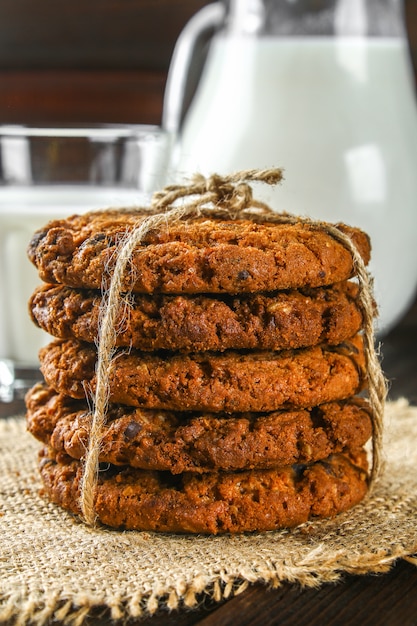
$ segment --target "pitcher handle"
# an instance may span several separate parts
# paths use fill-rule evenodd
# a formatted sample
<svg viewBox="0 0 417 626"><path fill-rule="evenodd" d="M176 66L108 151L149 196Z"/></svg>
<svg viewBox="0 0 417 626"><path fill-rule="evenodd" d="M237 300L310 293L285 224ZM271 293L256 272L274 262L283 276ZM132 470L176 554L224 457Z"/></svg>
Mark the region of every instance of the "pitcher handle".
<svg viewBox="0 0 417 626"><path fill-rule="evenodd" d="M220 27L224 21L226 10L225 5L221 2L214 2L200 9L187 23L180 34L175 46L169 68L164 96L162 118L162 126L164 130L174 134L178 134L182 122L191 65L200 37Z"/></svg>

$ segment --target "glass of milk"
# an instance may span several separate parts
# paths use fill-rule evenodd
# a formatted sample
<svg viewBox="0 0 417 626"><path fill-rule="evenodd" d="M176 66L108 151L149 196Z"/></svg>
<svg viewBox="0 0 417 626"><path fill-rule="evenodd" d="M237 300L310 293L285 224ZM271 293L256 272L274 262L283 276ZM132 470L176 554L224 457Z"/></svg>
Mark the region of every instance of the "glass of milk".
<svg viewBox="0 0 417 626"><path fill-rule="evenodd" d="M152 192L164 185L171 138L169 134L158 127L145 125L121 126L99 126L54 128L45 127L0 126L0 402L9 402L30 383L17 377L16 372L24 372L28 379L38 377L38 349L52 338L34 325L28 313L28 301L36 285L41 282L35 269L27 258L26 251L30 239L35 230L42 227L50 220L89 210L112 207L143 206L148 202Z"/></svg>
<svg viewBox="0 0 417 626"><path fill-rule="evenodd" d="M177 44L168 79L164 113L165 127L179 131L179 140L174 152L177 179L181 180L194 172L223 174L246 169L280 167L284 169L284 182L273 189L263 185L255 189L255 197L268 203L275 210L361 227L371 236L373 249L370 269L375 279L375 294L381 311L376 329L383 334L396 323L412 301L417 281L417 110L401 0L229 0L227 13L223 2L211 5L185 28ZM188 85L180 70L187 74L187 56L194 64L193 41L201 38L202 26L214 32L194 97L186 113L178 104L178 85Z"/></svg>

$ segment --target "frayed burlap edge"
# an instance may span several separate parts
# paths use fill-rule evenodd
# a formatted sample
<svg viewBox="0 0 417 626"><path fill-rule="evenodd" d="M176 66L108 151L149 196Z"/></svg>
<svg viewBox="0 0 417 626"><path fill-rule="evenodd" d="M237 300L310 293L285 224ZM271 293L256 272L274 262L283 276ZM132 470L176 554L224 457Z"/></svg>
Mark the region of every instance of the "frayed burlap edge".
<svg viewBox="0 0 417 626"><path fill-rule="evenodd" d="M396 559L404 558L417 565L417 496L417 476L415 470L417 459L417 407L411 407L404 400L386 405L387 435L385 449L385 471L368 498L352 510L333 519L311 522L292 530L248 535L207 537L134 532L121 532L91 528L42 498L36 462L38 444L26 431L23 418L0 422L0 565L0 622L12 621L18 626L32 623L41 626L52 619L78 626L97 608L107 609L114 620L123 620L153 613L162 608L196 607L206 596L218 601L240 593L253 582L278 587L283 581L313 587L338 580L344 573L362 574L387 572Z"/></svg>

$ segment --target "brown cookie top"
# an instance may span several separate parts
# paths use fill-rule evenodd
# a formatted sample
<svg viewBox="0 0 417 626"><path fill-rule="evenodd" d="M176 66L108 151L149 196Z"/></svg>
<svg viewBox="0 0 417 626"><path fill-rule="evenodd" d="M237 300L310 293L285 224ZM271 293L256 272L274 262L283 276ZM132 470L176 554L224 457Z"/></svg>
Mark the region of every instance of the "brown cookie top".
<svg viewBox="0 0 417 626"><path fill-rule="evenodd" d="M191 414L147 410L116 406L110 408L100 442L100 461L118 465L127 465L143 469L170 471L175 474L187 471L200 472L223 470L232 471L257 468L264 469L319 460L337 452L362 447L372 435L372 426L369 407L364 400L351 399L344 402L326 404L309 410L289 410L264 414ZM57 394L45 385L37 384L27 395L27 428L36 438L59 452L63 452L75 459L82 459L87 451L91 416L86 401L76 400Z"/></svg>
<svg viewBox="0 0 417 626"><path fill-rule="evenodd" d="M351 253L331 236L307 224L258 223L250 220L229 220L202 217L180 221L149 232L133 254L123 281L123 289L141 293L246 293L328 285L348 279L354 272ZM134 227L140 224L146 214L143 210L109 210L89 213L51 222L34 234L27 252L44 282L64 284L73 287L100 289L116 260L119 244ZM351 237L366 263L370 260L370 239L361 230L343 225L336 227Z"/></svg>
<svg viewBox="0 0 417 626"><path fill-rule="evenodd" d="M107 465L99 472L98 483L95 493L95 512L100 522L113 528L184 533L237 533L249 531L266 531L295 526L316 517L332 517L360 502L367 492L367 471L366 452L360 451L345 455L336 455L309 465L296 465L273 470L256 470L243 472L187 473L175 476L167 472L157 472L128 468L120 469ZM46 494L51 501L76 514L80 513L80 482L82 475L82 464L64 455L55 456L53 451L44 449L40 458L40 470Z"/></svg>
<svg viewBox="0 0 417 626"><path fill-rule="evenodd" d="M365 378L363 345L360 335L336 347L322 345L310 348L277 352L240 352L178 354L174 353L157 354L134 351L117 353L109 372L109 401L135 407L184 411L233 412L264 412L277 410L286 406L309 407L355 395L363 388ZM41 370L47 383L56 391L75 398L84 398L87 389L94 393L96 383L95 369L97 352L94 346L73 340L56 340L39 351Z"/></svg>
<svg viewBox="0 0 417 626"><path fill-rule="evenodd" d="M136 295L127 302L123 301L116 321L117 333L116 344L148 351L164 349L188 352L205 351L223 351L229 349L256 349L277 350L316 345L323 342L335 345L354 335L361 328L362 316L357 302L358 286L351 282L343 282L327 288L235 296L181 295ZM36 289L30 301L29 308L34 322L51 335L61 338L75 338L93 344L97 339L102 299L99 291L74 289L60 285L45 284Z"/></svg>

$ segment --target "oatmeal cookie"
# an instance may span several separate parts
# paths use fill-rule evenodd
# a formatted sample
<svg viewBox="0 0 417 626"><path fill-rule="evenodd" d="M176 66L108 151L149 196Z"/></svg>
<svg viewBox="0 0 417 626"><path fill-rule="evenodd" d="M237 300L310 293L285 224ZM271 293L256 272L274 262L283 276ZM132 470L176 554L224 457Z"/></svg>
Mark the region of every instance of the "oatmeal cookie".
<svg viewBox="0 0 417 626"><path fill-rule="evenodd" d="M100 462L116 465L127 465L141 469L169 471L175 474L186 472L228 471L275 468L296 463L307 463L326 458L331 454L362 447L371 436L372 427L369 407L365 401L358 398L324 405L308 410L289 410L263 414L186 414L175 412L145 410L111 405L107 414L107 422L100 441ZM58 394L43 384L38 384L27 394L27 426L32 435L55 450L76 459L83 459L88 446L90 415L86 401L76 400Z"/></svg>
<svg viewBox="0 0 417 626"><path fill-rule="evenodd" d="M363 343L359 335L335 347L322 345L310 348L277 352L243 352L227 351L223 353L204 352L189 354L165 353L161 355L134 351L117 353L108 374L109 401L135 407L184 411L266 412L276 410L286 406L309 407L355 395L363 388L365 379ZM84 398L87 389L94 393L96 383L95 370L97 352L94 346L73 340L56 340L39 351L41 370L47 383L57 391L75 398Z"/></svg>
<svg viewBox="0 0 417 626"><path fill-rule="evenodd" d="M244 472L186 473L174 476L168 472L158 472L105 465L99 473L94 502L96 515L101 523L113 528L184 533L237 533L249 531L265 531L295 526L314 518L332 517L360 502L367 492L367 467L366 454L363 450L344 455L333 455L322 461L305 465L295 465L273 470L255 470ZM80 514L80 482L82 475L82 464L66 455L57 455L50 449L44 449L40 456L40 470L46 494L51 501L76 514Z"/></svg>
<svg viewBox="0 0 417 626"><path fill-rule="evenodd" d="M201 217L196 217L150 231L133 254L123 280L124 290L142 293L251 293L303 287L317 287L343 281L355 274L350 251L325 232L306 224L259 223L249 220L229 220ZM29 245L28 254L44 282L59 283L72 287L100 289L116 259L120 243L134 227L141 223L146 212L134 209L98 211L54 221L35 233ZM337 224L338 229L352 238L365 262L369 262L370 244L368 236L359 229Z"/></svg>
<svg viewBox="0 0 417 626"><path fill-rule="evenodd" d="M358 286L352 282L343 282L327 288L237 296L179 295L137 295L121 302L120 311L116 324L117 330L116 345L135 348L146 351L165 350L190 352L203 351L223 351L229 349L260 349L273 350L290 349L326 343L335 345L349 338L359 331L362 323L362 315L358 305ZM60 285L45 284L37 288L30 301L29 306L33 321L41 328L56 338L73 338L93 343L97 339L102 298L98 291L74 289Z"/></svg>

